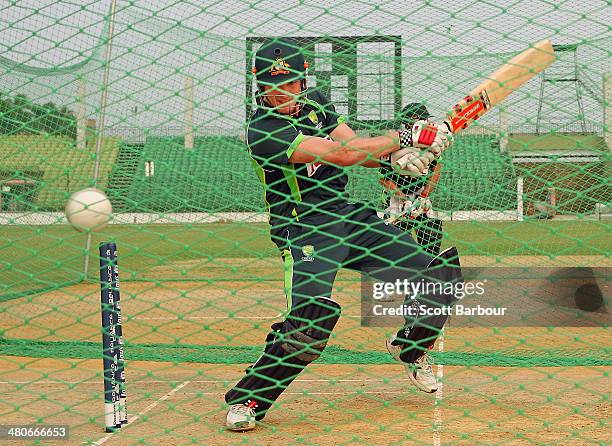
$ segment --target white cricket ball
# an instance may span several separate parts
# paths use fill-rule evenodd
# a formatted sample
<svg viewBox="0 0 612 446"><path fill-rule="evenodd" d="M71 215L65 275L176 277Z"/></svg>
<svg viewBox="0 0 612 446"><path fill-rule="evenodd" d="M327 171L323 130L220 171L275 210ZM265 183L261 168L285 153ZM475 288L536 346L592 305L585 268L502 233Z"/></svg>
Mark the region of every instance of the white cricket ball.
<svg viewBox="0 0 612 446"><path fill-rule="evenodd" d="M98 231L104 228L111 219L112 213L112 206L107 196L101 191L95 188L86 188L72 194L68 200L65 209L65 216L75 229L81 232L87 230Z"/></svg>

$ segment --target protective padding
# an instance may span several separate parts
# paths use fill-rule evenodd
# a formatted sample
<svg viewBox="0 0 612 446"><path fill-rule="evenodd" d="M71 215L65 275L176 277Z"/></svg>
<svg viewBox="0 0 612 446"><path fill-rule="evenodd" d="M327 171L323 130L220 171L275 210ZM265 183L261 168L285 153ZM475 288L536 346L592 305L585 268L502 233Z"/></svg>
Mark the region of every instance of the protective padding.
<svg viewBox="0 0 612 446"><path fill-rule="evenodd" d="M320 356L334 327L339 319L341 308L335 301L324 297L317 297L306 300L292 309L286 321L272 325L272 332L268 335L264 352L256 362L246 370L246 375L224 397L228 404L244 403L255 410L257 420L261 420L274 402L307 365Z"/></svg>
<svg viewBox="0 0 612 446"><path fill-rule="evenodd" d="M322 297L316 297L302 302L291 311L281 330L280 345L287 353L302 361L311 362L317 359L326 346L328 339L340 316L341 308L338 303L328 298Z"/></svg>

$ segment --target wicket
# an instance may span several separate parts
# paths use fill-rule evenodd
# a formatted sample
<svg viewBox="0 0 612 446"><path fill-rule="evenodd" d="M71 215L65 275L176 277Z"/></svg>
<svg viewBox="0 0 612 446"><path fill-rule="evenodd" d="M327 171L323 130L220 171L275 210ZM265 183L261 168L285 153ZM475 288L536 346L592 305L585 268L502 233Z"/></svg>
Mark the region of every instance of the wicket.
<svg viewBox="0 0 612 446"><path fill-rule="evenodd" d="M106 432L111 432L127 424L127 415L125 381L124 354L124 344L122 334L122 322L119 286L119 275L117 261L117 249L115 243L104 242L99 245L100 260L100 272L102 327L104 382L104 414Z"/></svg>

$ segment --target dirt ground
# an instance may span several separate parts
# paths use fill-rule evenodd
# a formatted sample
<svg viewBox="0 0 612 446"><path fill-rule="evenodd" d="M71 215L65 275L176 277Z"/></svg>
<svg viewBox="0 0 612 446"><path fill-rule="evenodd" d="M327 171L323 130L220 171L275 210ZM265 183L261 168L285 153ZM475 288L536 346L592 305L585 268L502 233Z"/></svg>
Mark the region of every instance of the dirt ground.
<svg viewBox="0 0 612 446"><path fill-rule="evenodd" d="M259 282L239 280L203 282L123 282L121 286L124 328L127 344L127 392L131 424L109 437L103 431L102 360L0 356L0 424L70 424L71 440L52 444L163 445L203 444L212 445L266 445L289 444L320 445L392 445L561 444L568 445L607 444L609 437L611 380L609 367L542 367L446 366L437 368L444 386L434 395L426 395L411 387L400 364L313 364L295 381L256 431L239 434L224 431L223 393L241 376L246 364L217 364L129 361L129 344L151 343L244 346L260 346L269 326L285 307L281 281ZM94 284L82 284L44 294L4 302L0 322L2 337L13 339L100 341L99 288ZM612 338L609 329L593 327L524 327L502 328L453 326L452 321L444 336L444 351L492 352L515 351L542 355L553 349L571 351L610 349ZM343 316L330 343L351 350L384 351L384 340L393 328L361 328L358 285L350 275L341 275L336 285L336 297L343 307ZM28 442L0 440L1 444L22 445Z"/></svg>
<svg viewBox="0 0 612 446"><path fill-rule="evenodd" d="M232 433L223 431L224 411L222 400L224 392L241 374L243 366L130 362L128 370L128 401L131 423L105 441L109 445L155 444L160 445L202 444L219 445L242 444L370 444L374 445L413 444L443 444L473 445L478 444L562 444L566 445L603 444L609 439L610 406L605 397L610 388L609 371L601 367L546 368L460 367L444 367L444 386L437 396L423 394L410 386L398 365L313 365L287 391L257 430L249 433ZM32 423L39 419L48 424L69 424L71 428L70 444L100 444L107 436L103 433L100 363L95 360L77 361L13 357L2 359L1 410L3 424ZM3 442L16 445L24 442Z"/></svg>

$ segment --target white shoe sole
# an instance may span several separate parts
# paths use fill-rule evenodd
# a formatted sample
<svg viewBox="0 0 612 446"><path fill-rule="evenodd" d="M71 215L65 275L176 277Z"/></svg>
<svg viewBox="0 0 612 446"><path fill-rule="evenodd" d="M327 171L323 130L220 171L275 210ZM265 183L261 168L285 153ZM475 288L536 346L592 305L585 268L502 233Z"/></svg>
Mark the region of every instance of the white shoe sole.
<svg viewBox="0 0 612 446"><path fill-rule="evenodd" d="M253 430L256 426L247 421L244 422L241 422L235 423L232 425L226 425L226 429L232 431L241 431L239 432Z"/></svg>
<svg viewBox="0 0 612 446"><path fill-rule="evenodd" d="M399 358L399 354L396 354L395 351L397 350L397 346L394 346L389 339L386 339L385 342L386 347L390 355L397 361L401 361Z"/></svg>

